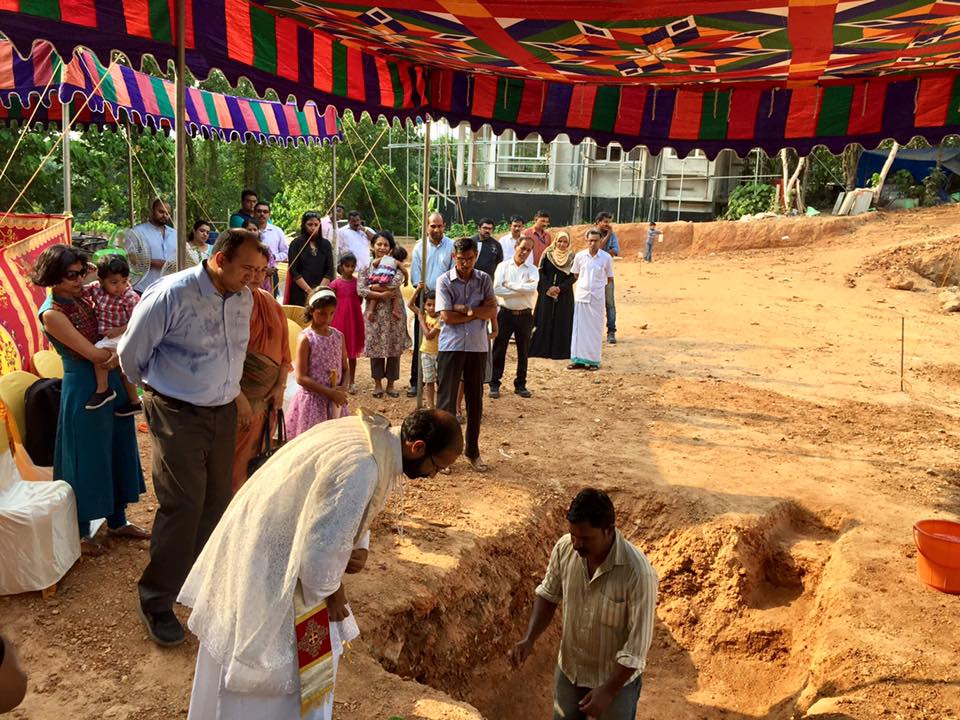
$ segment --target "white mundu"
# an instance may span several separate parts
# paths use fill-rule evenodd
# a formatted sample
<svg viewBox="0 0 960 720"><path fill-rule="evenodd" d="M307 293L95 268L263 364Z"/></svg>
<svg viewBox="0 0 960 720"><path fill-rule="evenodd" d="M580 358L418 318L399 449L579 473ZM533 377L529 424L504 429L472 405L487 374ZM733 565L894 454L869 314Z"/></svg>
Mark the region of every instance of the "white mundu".
<svg viewBox="0 0 960 720"><path fill-rule="evenodd" d="M609 278L613 277L613 267L612 256L600 249L594 257L588 249L577 252L570 272L578 277L574 292L574 317L571 346L571 363L595 368L600 366L605 318L605 287Z"/></svg>
<svg viewBox="0 0 960 720"><path fill-rule="evenodd" d="M364 545L372 519L382 509L403 468L399 435L382 416L364 414L321 423L288 443L242 487L219 522L181 590L179 602L193 608L188 625L200 642L188 720L300 720L300 678L296 660L294 626L294 592L299 580L307 608L315 606L338 590L353 548ZM352 614L344 622L330 624L334 653L334 670L342 645L360 634ZM325 701L304 715L311 720L330 720L333 698L330 692Z"/></svg>

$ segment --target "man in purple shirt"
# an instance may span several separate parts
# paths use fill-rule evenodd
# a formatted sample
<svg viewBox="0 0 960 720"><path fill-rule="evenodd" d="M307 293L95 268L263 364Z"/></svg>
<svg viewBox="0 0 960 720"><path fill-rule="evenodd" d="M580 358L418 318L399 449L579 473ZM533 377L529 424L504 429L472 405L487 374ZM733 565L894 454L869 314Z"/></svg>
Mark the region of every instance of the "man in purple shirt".
<svg viewBox="0 0 960 720"><path fill-rule="evenodd" d="M436 288L436 308L443 322L438 345L438 407L452 414L456 411L457 390L462 376L467 416L465 455L476 471L483 472L488 468L480 459L479 438L482 415L483 387L488 347L487 322L497 316L497 302L490 276L474 267L477 257L476 245L472 238L462 237L454 241L454 267L438 277Z"/></svg>

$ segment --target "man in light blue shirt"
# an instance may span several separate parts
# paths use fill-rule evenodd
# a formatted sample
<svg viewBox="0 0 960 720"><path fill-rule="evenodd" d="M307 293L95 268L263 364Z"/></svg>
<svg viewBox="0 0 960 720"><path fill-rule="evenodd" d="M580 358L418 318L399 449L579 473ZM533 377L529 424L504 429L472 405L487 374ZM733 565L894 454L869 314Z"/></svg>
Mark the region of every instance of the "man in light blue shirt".
<svg viewBox="0 0 960 720"><path fill-rule="evenodd" d="M162 200L158 198L152 202L149 221L133 227L129 232L138 237L149 250L150 258L148 270L134 286L134 290L141 294L154 283L161 279L161 272L166 262L176 257L177 241L176 231L168 225L170 221L170 207ZM126 246L129 252L130 246L129 239Z"/></svg>
<svg viewBox="0 0 960 720"><path fill-rule="evenodd" d="M150 561L139 582L140 614L152 639L162 645L176 645L184 639L183 629L172 610L173 603L191 567L231 499L232 468L237 426L235 399L239 393L248 340L253 298L247 284L253 280L255 270L267 264L256 233L235 228L219 236L209 258L200 265L168 276L151 286L135 309L117 350L126 378L144 387L143 408L150 430L153 454L152 478L159 505L153 527Z"/></svg>
<svg viewBox="0 0 960 720"><path fill-rule="evenodd" d="M436 292L436 310L440 315L443 323L438 342L438 407L452 414L456 412L456 400L459 384L462 378L467 418L464 454L477 471L482 472L487 469L481 459L478 445L482 415L483 388L489 342L486 324L497 316L497 303L492 280L489 275L474 268L478 253L473 238L463 237L454 242L455 262L454 268L438 277Z"/></svg>
<svg viewBox="0 0 960 720"><path fill-rule="evenodd" d="M605 251L612 257L618 257L620 253L620 248L617 236L612 227L612 215L607 212L600 212L596 217L595 225L601 234L600 249ZM612 279L605 287L605 304L607 335L608 344L616 344L616 315L614 283Z"/></svg>
<svg viewBox="0 0 960 720"><path fill-rule="evenodd" d="M418 241L413 250L410 273L413 284L418 287L423 283L428 290L436 290L437 279L444 273L449 271L453 264L454 242L445 233L445 222L441 214L435 212L428 216L427 268L425 278L421 278L423 243ZM407 392L408 397L416 397L419 365L420 329L418 323L414 323L413 359L411 364L410 383Z"/></svg>

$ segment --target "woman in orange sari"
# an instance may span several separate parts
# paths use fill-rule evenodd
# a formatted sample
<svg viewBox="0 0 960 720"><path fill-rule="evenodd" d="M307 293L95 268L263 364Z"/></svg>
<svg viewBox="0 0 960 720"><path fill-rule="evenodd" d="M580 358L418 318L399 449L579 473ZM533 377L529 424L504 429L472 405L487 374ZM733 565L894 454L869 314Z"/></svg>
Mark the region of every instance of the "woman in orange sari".
<svg viewBox="0 0 960 720"><path fill-rule="evenodd" d="M272 294L260 288L268 270L269 252L266 247L261 247L261 260L249 284L254 300L250 321L250 336L241 383L241 393L236 399L238 415L238 430L232 480L234 495L246 481L248 462L261 450L259 445L267 415L271 420L271 433L275 427L276 410L282 407L284 391L291 362L287 320L281 306Z"/></svg>

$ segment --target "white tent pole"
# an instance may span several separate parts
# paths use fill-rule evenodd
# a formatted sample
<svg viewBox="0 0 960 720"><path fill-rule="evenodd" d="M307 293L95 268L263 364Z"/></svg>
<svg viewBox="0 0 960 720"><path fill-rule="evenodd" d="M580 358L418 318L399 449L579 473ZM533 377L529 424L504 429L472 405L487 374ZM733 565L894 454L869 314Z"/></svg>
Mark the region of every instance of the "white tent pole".
<svg viewBox="0 0 960 720"><path fill-rule="evenodd" d="M876 188L875 187L874 199L879 200L882 189L889 171L895 159L899 149L899 143L894 141L887 158L881 170Z"/></svg>
<svg viewBox="0 0 960 720"><path fill-rule="evenodd" d="M430 185L431 145L431 122L428 116L424 124L424 149L423 172L423 214L421 228L421 264L420 275L422 284L426 289L427 260L428 250L428 224ZM421 363L417 377L417 409L423 408L423 368ZM426 292L421 292L419 296L419 305L422 314L424 312L425 298ZM422 357L415 347L414 352L416 358Z"/></svg>
<svg viewBox="0 0 960 720"><path fill-rule="evenodd" d="M186 261L187 214L185 98L185 13L185 0L176 0L175 5L176 35L176 72L175 149L176 217L175 228L177 236L177 250L176 257L178 270L184 269Z"/></svg>

